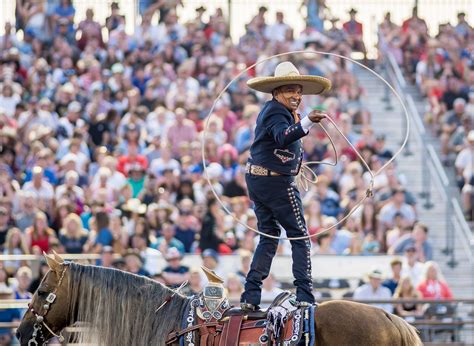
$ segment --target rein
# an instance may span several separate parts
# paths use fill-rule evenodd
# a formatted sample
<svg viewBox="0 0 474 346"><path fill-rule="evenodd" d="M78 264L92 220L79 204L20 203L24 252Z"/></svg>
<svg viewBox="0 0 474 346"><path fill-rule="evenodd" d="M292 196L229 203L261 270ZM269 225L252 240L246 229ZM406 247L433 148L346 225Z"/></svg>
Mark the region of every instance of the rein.
<svg viewBox="0 0 474 346"><path fill-rule="evenodd" d="M34 328L31 338L28 342L28 346L35 346L39 345L37 340L37 336L44 341L44 336L42 330L43 325L53 336L58 338L61 343L64 342L64 338L61 333L57 334L47 325L45 321L45 317L49 311L50 308L56 299L57 295L56 294L61 285L68 267L68 264L64 263L63 266L58 283L53 292L49 293L46 298L46 302L43 306L44 310L42 314L36 311L33 307L31 303L28 304L28 310L34 314L36 318L36 321L33 328Z"/></svg>
<svg viewBox="0 0 474 346"><path fill-rule="evenodd" d="M155 311L155 313L156 313L163 308L166 304L170 302L175 295L179 293L182 288L187 285L188 281L189 280L185 280L177 289L173 290L173 293L169 295L164 299L162 303Z"/></svg>

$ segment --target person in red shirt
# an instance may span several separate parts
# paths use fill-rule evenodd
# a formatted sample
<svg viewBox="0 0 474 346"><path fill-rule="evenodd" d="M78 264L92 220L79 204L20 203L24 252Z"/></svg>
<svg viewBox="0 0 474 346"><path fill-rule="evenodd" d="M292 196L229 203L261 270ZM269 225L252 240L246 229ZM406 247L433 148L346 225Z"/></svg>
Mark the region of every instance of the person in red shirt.
<svg viewBox="0 0 474 346"><path fill-rule="evenodd" d="M351 47L356 51L362 52L364 55L364 60L368 59L366 56L367 52L363 40L363 27L362 23L358 22L355 17L358 11L353 8L349 12L350 16L350 20L343 24L343 29L346 33L348 37L348 41Z"/></svg>
<svg viewBox="0 0 474 346"><path fill-rule="evenodd" d="M29 227L25 230L26 238L29 249L31 253L38 255L42 254L42 252L49 252L52 240L57 240L54 230L49 227L48 226L46 213L39 211L35 214L33 225Z"/></svg>
<svg viewBox="0 0 474 346"><path fill-rule="evenodd" d="M423 298L434 299L449 299L453 298L452 292L447 284L441 277L440 270L436 262L432 261L428 261L425 265L426 271L425 275L425 279L420 282L417 288L417 290L421 292Z"/></svg>
<svg viewBox="0 0 474 346"><path fill-rule="evenodd" d="M426 23L422 18L418 17L417 9L416 5L412 10L412 16L404 21L402 24L402 33L406 33L411 29L417 32L425 34L427 33L427 27Z"/></svg>
<svg viewBox="0 0 474 346"><path fill-rule="evenodd" d="M148 162L147 158L143 155L138 154L138 147L136 143L129 143L128 148L128 155L123 155L119 157L117 166L117 170L126 176L128 176L128 173L131 167L137 164L141 166L146 170L148 166Z"/></svg>

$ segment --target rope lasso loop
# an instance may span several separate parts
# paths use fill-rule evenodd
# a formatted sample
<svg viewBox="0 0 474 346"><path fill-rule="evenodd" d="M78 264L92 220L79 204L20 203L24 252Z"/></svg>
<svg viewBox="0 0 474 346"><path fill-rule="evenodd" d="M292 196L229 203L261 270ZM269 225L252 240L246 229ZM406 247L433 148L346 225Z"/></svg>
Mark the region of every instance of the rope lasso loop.
<svg viewBox="0 0 474 346"><path fill-rule="evenodd" d="M270 56L255 63L243 70L232 79L217 96L207 116L201 141L201 146L202 162L206 180L214 196L225 212L231 216L235 222L248 229L262 236L274 239L283 240L305 240L328 232L347 220L367 198L373 197L374 181L376 176L380 174L401 152L405 146L408 140L410 128L409 115L406 107L403 102L401 97L393 87L379 74L368 67L350 58L334 53L311 50L300 50L282 53ZM365 69L374 75L388 87L397 98L402 107L406 121L406 130L404 139L400 147L388 161L374 173L368 164L354 145L348 139L339 128L333 119L328 116L324 119L333 124L337 132L345 139L349 146L353 149L360 161L365 167L370 176L370 180L364 197L357 201L350 211L333 225L322 230L315 234L298 237L280 237L264 233L250 226L236 217L228 208L219 196L214 187L209 176L206 163L205 150L205 146L206 136L210 121L217 103L222 96L234 82L249 70L269 60L276 58L303 53L306 54L318 54L335 57L347 60ZM316 161L304 162L301 164L300 171L296 178L298 186L306 191L310 190L308 185L317 183L317 174L308 166L314 164L328 164L333 166L337 165L337 152L333 141L330 135L323 125L319 124L328 137L333 147L335 155L335 163L329 163ZM307 171L311 171L314 179L310 179L306 174Z"/></svg>

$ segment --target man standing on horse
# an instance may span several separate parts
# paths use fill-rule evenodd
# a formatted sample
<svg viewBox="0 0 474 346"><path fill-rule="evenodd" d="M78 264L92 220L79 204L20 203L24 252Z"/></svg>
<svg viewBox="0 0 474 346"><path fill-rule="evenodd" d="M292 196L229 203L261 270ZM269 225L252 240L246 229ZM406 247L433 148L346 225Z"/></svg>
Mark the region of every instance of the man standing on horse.
<svg viewBox="0 0 474 346"><path fill-rule="evenodd" d="M246 180L250 198L254 203L254 207L258 222L259 232L276 237L280 237L280 227L284 228L289 238L308 236L300 194L295 179L301 168L303 153L301 138L307 135L313 123L318 123L326 117L324 113L314 110L301 119L297 111L304 94L319 94L330 89L332 83L324 77L300 75L296 67L290 62L282 62L276 67L274 76L253 78L247 82L249 87L260 92L271 93L273 98L264 105L257 119L254 141L250 149L250 155L246 168ZM261 235L245 284L245 290L241 297L241 309L246 310L258 310L261 299L261 283L269 274L272 261L278 247L278 239ZM311 244L308 238L300 240L291 240L293 265L297 300L302 303L313 303L310 249Z"/></svg>

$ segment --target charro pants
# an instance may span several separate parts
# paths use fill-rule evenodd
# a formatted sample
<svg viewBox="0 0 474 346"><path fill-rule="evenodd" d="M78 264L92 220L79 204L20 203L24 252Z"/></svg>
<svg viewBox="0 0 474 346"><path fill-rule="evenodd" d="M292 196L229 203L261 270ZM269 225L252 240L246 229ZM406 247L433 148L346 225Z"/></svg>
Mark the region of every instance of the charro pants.
<svg viewBox="0 0 474 346"><path fill-rule="evenodd" d="M307 236L307 232L300 195L293 176L258 176L246 174L246 180L250 199L254 202L259 231L271 235L280 236L280 225L284 228L288 237L294 237ZM250 269L246 279L245 288L240 301L259 306L261 298L261 288L262 282L269 274L272 261L278 247L278 240L261 236L254 255ZM312 293L311 260L310 256L311 242L307 240L295 240L291 241L293 263L292 268L296 290L297 300L314 303L314 297Z"/></svg>

